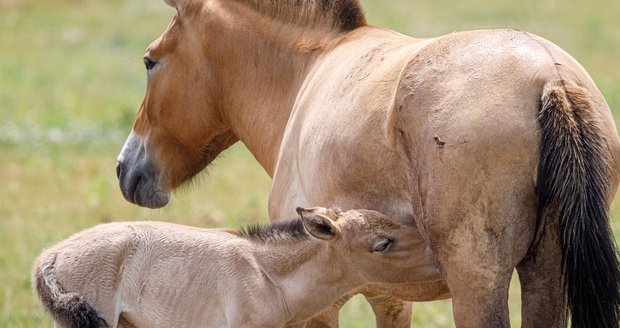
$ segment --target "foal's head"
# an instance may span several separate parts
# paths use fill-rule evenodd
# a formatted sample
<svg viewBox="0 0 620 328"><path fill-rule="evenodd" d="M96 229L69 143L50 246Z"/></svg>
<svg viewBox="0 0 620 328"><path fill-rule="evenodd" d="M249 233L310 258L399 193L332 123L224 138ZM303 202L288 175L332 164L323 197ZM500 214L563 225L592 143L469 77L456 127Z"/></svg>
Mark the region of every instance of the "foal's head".
<svg viewBox="0 0 620 328"><path fill-rule="evenodd" d="M332 258L339 263L348 263L349 274L358 276L366 283L402 283L409 282L409 272L414 272L424 264L416 262L411 255L414 250L420 247L419 242L412 238L415 232L413 228L401 224L376 211L366 210L351 210L344 212L337 212L323 208L315 208L307 209L297 208L306 230L314 237L328 242L339 256Z"/></svg>

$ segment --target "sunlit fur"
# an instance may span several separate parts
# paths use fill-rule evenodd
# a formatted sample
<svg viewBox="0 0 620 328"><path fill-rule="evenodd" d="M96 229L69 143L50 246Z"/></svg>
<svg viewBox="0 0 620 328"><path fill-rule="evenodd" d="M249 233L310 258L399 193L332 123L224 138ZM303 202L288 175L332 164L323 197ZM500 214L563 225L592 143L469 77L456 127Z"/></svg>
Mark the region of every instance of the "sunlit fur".
<svg viewBox="0 0 620 328"><path fill-rule="evenodd" d="M119 222L104 224L78 233L42 253L35 263L32 280L35 289L44 306L54 319L57 328L116 328L121 320L136 328L183 327L302 327L307 319L329 306L344 294L369 283L397 283L416 279L409 273L419 266L408 254L418 245L409 238L414 229L402 225L375 211L353 211L327 214L327 208L299 209L300 218L275 222L269 225L238 232L219 229L203 229L160 222ZM376 251L376 245L390 242L390 247Z"/></svg>
<svg viewBox="0 0 620 328"><path fill-rule="evenodd" d="M587 72L571 56L551 42L527 32L512 30L479 30L453 33L435 38L414 38L366 24L356 1L165 0L178 11L167 31L147 49L146 55L157 64L150 70L145 98L133 130L141 144L119 156L120 185L126 199L142 206L165 207L168 193L200 171L230 145L241 140L273 180L268 206L270 218L292 216L297 206L332 206L375 209L418 230L410 239L422 245L409 255L425 265L414 274L423 283L369 287L365 290L381 327L406 326L411 322L411 308L405 301L428 301L452 296L455 322L460 327L503 327L509 325L508 286L516 267L521 281L523 324L528 327L564 327L569 320L567 308L576 326L590 321L604 325L618 320L618 264L609 225L608 208L620 180L620 140L610 109ZM313 322L316 326L337 327L340 302Z"/></svg>

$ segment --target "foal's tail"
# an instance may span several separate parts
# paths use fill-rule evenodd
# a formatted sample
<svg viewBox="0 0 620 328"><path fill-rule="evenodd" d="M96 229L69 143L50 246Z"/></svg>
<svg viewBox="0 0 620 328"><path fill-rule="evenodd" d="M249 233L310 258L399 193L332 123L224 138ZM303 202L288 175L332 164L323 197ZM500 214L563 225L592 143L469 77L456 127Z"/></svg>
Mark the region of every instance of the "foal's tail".
<svg viewBox="0 0 620 328"><path fill-rule="evenodd" d="M58 282L55 275L56 254L46 256L44 255L39 258L33 270L33 286L45 308L52 315L53 319L64 327L75 328L108 328L109 326L103 319L99 317L94 307L76 293L66 291Z"/></svg>
<svg viewBox="0 0 620 328"><path fill-rule="evenodd" d="M618 327L620 319L620 266L615 245L608 218L609 203L614 191L610 178L611 170L611 155L592 104L589 92L570 81L558 80L547 83L544 88L539 120L542 139L538 167L537 187L539 196L538 216L554 213L554 217L559 218L560 240L562 251L562 283L567 299L573 327Z"/></svg>

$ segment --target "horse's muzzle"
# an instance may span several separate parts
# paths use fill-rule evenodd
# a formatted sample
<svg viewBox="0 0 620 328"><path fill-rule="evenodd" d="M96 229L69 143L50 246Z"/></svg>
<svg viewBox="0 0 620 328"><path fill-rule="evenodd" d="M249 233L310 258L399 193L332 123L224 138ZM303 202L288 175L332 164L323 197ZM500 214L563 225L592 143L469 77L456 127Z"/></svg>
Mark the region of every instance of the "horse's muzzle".
<svg viewBox="0 0 620 328"><path fill-rule="evenodd" d="M164 190L160 185L160 173L146 155L144 149L142 141L139 136L132 132L129 136L118 157L117 161L116 172L122 194L127 201L140 206L152 208L160 208L168 204L171 198L171 193Z"/></svg>

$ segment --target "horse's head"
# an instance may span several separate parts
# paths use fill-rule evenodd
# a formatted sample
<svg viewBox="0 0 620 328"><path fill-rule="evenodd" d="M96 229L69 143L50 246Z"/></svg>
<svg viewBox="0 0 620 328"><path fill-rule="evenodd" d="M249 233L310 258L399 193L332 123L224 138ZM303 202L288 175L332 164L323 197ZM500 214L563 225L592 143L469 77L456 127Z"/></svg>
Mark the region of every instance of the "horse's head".
<svg viewBox="0 0 620 328"><path fill-rule="evenodd" d="M201 5L203 1L166 0L166 3L176 8L177 13L165 32L149 46L144 57L148 78L146 94L138 113L133 128L118 157L117 172L122 193L127 200L138 205L154 208L165 206L169 202L172 190L199 172L222 151L238 140L223 119L221 108L221 91L206 44L208 35L204 30L197 27L204 24L202 15L193 14L201 11L191 6Z"/></svg>

